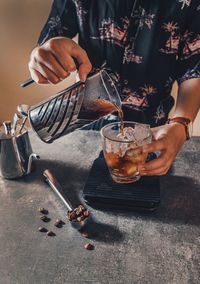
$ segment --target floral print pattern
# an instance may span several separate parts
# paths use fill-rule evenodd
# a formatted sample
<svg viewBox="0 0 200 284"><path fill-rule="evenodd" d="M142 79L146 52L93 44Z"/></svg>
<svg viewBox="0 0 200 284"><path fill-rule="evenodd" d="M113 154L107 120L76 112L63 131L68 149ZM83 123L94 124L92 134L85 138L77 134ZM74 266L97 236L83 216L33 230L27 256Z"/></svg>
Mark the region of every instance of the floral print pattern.
<svg viewBox="0 0 200 284"><path fill-rule="evenodd" d="M152 86L148 85L144 85L142 88L141 86L137 92L128 87L126 87L123 89L121 97L123 105L126 105L134 109L145 109L149 107L149 105L148 101L149 97L157 92L156 88L155 88Z"/></svg>
<svg viewBox="0 0 200 284"><path fill-rule="evenodd" d="M145 1L139 0L135 1L129 0L118 1L110 0L105 1L99 0L54 0L52 8L48 19L41 33L38 43L42 44L50 38L58 36L63 36L72 38L79 33L79 43L86 51L95 70L97 70L103 66L111 70L116 74L116 84L120 91L121 98L125 112L130 116L125 118L131 120L131 113L138 110L143 112L146 118L146 122L153 126L161 124L167 120L168 114L174 102L170 94L174 80L180 84L186 80L194 78L200 78L200 7L199 0L179 0L155 1L151 0Z"/></svg>
<svg viewBox="0 0 200 284"><path fill-rule="evenodd" d="M129 25L129 21L127 17L125 17L120 19L119 23L116 22L110 18L102 20L101 25L99 29L99 35L97 36L93 36L90 38L94 39L98 39L107 41L120 46L121 47L125 46L127 39L127 30Z"/></svg>
<svg viewBox="0 0 200 284"><path fill-rule="evenodd" d="M189 7L191 3L191 0L179 0L180 3L182 3L182 5L181 9L184 9L185 5L187 7Z"/></svg>
<svg viewBox="0 0 200 284"><path fill-rule="evenodd" d="M179 30L178 24L173 22L163 23L162 27L165 31L165 32L169 33L169 38L168 38L166 43L165 44L165 48L160 49L161 52L168 54L177 54L179 45L180 36L177 31Z"/></svg>
<svg viewBox="0 0 200 284"><path fill-rule="evenodd" d="M186 30L182 37L181 36L181 41L183 44L183 51L182 55L181 60L188 59L188 58L197 54L200 54L200 34L194 35L193 34L193 33Z"/></svg>
<svg viewBox="0 0 200 284"><path fill-rule="evenodd" d="M154 116L155 122L158 123L158 121L163 120L161 119L165 118L166 115L163 108L163 104L161 103L157 108L156 112Z"/></svg>
<svg viewBox="0 0 200 284"><path fill-rule="evenodd" d="M123 59L123 63L134 63L138 64L142 63L142 57L138 55L135 55L134 52L134 44L131 45L133 46L129 45L128 45L125 47Z"/></svg>
<svg viewBox="0 0 200 284"><path fill-rule="evenodd" d="M65 33L65 30L66 32L68 28L64 26L62 26L61 19L59 15L54 16L56 17L50 17L48 23L48 31L46 35L43 39L41 43L39 44L43 44L49 37L51 33L52 36L54 33L54 31L56 31L56 35L61 36Z"/></svg>
<svg viewBox="0 0 200 284"><path fill-rule="evenodd" d="M80 0L74 0L75 5L76 7L77 15L79 18L81 24L85 21L85 17L88 12L86 9L85 10L82 4L82 1Z"/></svg>
<svg viewBox="0 0 200 284"><path fill-rule="evenodd" d="M155 14L148 13L145 9L140 6L139 6L138 10L134 11L133 11L131 16L132 18L135 22L135 24L139 24L139 28L143 28L146 25L150 30L153 24L153 20L155 16Z"/></svg>

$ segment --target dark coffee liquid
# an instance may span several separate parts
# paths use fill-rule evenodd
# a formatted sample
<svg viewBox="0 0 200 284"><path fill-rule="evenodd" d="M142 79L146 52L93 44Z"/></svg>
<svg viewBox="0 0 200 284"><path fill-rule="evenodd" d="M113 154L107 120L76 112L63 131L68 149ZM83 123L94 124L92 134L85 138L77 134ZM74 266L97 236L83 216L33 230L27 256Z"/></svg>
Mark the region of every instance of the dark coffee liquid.
<svg viewBox="0 0 200 284"><path fill-rule="evenodd" d="M84 106L84 104L82 107L79 114L79 118L81 119L96 120L113 112L116 111L116 107L110 102L102 99L96 99L96 100Z"/></svg>
<svg viewBox="0 0 200 284"><path fill-rule="evenodd" d="M115 107L119 114L120 120L120 131L123 136L124 134L124 115L123 111L120 107L116 106Z"/></svg>
<svg viewBox="0 0 200 284"><path fill-rule="evenodd" d="M120 121L120 130L122 134L123 132L124 125L123 121L123 117L124 117L122 109L109 101L101 99L96 99L96 100L87 105L83 105L80 111L78 119L85 119L94 121L97 120L102 117L114 112L118 112L119 113Z"/></svg>

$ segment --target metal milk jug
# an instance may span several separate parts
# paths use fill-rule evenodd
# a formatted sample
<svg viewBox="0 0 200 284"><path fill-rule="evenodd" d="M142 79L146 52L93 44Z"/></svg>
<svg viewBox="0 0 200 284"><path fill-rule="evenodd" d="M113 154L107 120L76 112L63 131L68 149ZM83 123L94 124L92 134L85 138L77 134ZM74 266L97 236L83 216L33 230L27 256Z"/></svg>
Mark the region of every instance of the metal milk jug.
<svg viewBox="0 0 200 284"><path fill-rule="evenodd" d="M27 130L22 133L15 136L10 135L6 135L3 133L1 133L0 138L0 176L7 179L13 179L21 177L30 173L31 171L32 161L34 158L38 160L39 156L33 153L29 138L28 131Z"/></svg>

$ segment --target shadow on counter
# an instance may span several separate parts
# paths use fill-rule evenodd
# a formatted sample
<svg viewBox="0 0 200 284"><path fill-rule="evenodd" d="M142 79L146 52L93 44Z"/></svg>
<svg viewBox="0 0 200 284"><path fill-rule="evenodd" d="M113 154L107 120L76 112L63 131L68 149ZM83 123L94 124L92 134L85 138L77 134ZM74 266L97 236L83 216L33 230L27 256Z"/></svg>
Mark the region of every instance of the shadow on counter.
<svg viewBox="0 0 200 284"><path fill-rule="evenodd" d="M87 170L75 167L73 165L61 162L41 159L37 161L37 169L33 171L31 175L27 176L23 179L18 180L21 182L29 183L34 182L39 179L41 182L41 189L45 188L50 186L44 183L42 186L42 182L44 179L42 172L46 169L50 169L62 187L64 193L71 202L74 207L84 203L82 196L82 189L85 182L89 173L89 169ZM123 242L125 237L125 233L120 232L116 225L107 224L100 222L92 215L90 220L80 231L80 233L86 231L91 239L102 242L111 243L118 243ZM52 190L52 195L54 195L56 202L62 203ZM67 213L67 208L63 206Z"/></svg>
<svg viewBox="0 0 200 284"><path fill-rule="evenodd" d="M119 216L125 216L128 218L138 217L142 219L149 220L147 219L167 223L171 223L195 225L200 225L200 208L199 204L200 196L200 185L194 179L183 176L174 176L171 169L168 175L161 177L161 203L159 207L156 211L146 213L133 211L111 210L106 209L102 210L112 215ZM23 180L29 183L39 178L42 178L42 173L44 169L48 168L53 171L63 187L64 191L75 206L81 203L84 203L82 196L82 190L87 178L89 171L81 168L77 168L70 164L56 161L46 160L37 161L37 170ZM119 239L123 238L118 231L119 235ZM103 225L105 224L97 224L97 227ZM115 231L115 228L111 229Z"/></svg>

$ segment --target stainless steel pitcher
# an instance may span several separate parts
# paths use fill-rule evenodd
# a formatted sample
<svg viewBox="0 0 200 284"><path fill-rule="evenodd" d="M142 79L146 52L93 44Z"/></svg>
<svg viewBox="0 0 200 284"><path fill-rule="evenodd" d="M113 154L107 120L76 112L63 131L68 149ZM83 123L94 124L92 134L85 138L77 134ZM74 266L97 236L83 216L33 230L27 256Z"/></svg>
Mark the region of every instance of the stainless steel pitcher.
<svg viewBox="0 0 200 284"><path fill-rule="evenodd" d="M15 136L7 135L3 133L0 136L0 173L1 177L8 179L13 179L21 177L30 173L31 171L32 161L34 158L37 159L40 157L34 153L33 153L29 138L28 131L24 131L24 132Z"/></svg>
<svg viewBox="0 0 200 284"><path fill-rule="evenodd" d="M104 116L115 111L121 107L121 102L118 90L112 76L104 69L103 69L88 78L85 83L79 82L64 90L49 99L29 108L28 115L31 126L41 139L45 142L50 143L58 138L95 121Z"/></svg>

